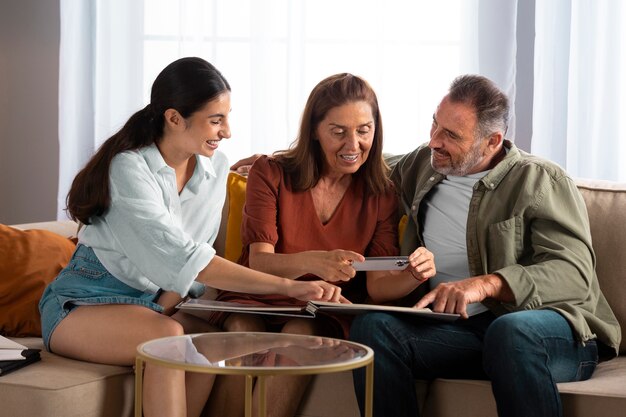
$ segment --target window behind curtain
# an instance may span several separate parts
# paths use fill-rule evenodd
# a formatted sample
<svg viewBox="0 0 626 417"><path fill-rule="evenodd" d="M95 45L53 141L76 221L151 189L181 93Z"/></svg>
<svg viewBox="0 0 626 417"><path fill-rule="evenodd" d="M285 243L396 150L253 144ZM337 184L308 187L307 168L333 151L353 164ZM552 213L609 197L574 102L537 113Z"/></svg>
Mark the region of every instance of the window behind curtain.
<svg viewBox="0 0 626 417"><path fill-rule="evenodd" d="M207 59L223 72L233 89L231 123L233 137L220 147L233 162L252 153L267 153L286 148L296 137L301 112L310 91L322 79L334 73L349 72L364 77L377 92L384 122L386 152L403 153L411 150L427 139L433 112L452 79L460 73L461 37L461 0L423 2L390 0L384 3L372 0L346 1L327 0L305 1L271 0L145 0L143 6L143 60L142 64L143 102L148 102L151 83L162 68L179 57L194 55Z"/></svg>
<svg viewBox="0 0 626 417"><path fill-rule="evenodd" d="M626 3L621 0L604 0L591 2L587 0L537 1L536 10L535 72L532 152L556 162L565 168L571 176L592 179L604 179L616 181L626 181L626 137L623 126L626 115L626 35Z"/></svg>
<svg viewBox="0 0 626 417"><path fill-rule="evenodd" d="M311 89L326 76L341 72L351 72L368 80L377 92L384 121L386 153L404 153L427 141L433 112L454 77L464 73L480 73L494 80L511 97L512 117L509 131L514 133L515 113L516 33L518 0L440 0L436 1L389 0L385 2L370 0L61 0L61 15L59 137L60 143L59 218L64 218L64 203L72 178L101 143L122 127L131 114L144 107L148 101L151 83L162 68L181 56L199 56L208 60L223 72L233 88L231 123L233 138L220 146L232 162L255 153L267 153L286 148L296 137L301 112Z"/></svg>

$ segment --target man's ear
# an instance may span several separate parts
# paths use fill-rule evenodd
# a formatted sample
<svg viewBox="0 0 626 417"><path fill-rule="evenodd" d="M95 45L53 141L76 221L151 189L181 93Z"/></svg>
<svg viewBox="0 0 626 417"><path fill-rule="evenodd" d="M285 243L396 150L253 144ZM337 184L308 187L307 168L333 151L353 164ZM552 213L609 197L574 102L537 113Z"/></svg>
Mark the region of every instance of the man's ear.
<svg viewBox="0 0 626 417"><path fill-rule="evenodd" d="M166 126L167 126L173 129L178 129L186 127L184 119L177 110L170 108L164 112L164 118Z"/></svg>
<svg viewBox="0 0 626 417"><path fill-rule="evenodd" d="M488 140L488 146L492 151L498 151L500 148L503 142L503 134L500 132L496 132L491 135Z"/></svg>

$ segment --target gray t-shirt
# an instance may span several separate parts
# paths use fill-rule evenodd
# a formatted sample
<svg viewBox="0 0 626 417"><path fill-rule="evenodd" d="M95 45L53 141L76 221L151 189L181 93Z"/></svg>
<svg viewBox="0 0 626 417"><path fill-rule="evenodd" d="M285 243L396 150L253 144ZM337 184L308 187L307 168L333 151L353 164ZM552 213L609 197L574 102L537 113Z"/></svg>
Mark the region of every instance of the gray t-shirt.
<svg viewBox="0 0 626 417"><path fill-rule="evenodd" d="M473 191L473 185L490 171L485 171L464 176L448 176L441 183L437 184L424 200L424 210L425 214L423 236L426 247L434 254L435 263L437 271L436 276L430 279L430 287L435 288L439 283L457 281L470 277L466 241L466 230L469 206ZM482 303L473 303L467 306L467 312L470 316L489 310Z"/></svg>

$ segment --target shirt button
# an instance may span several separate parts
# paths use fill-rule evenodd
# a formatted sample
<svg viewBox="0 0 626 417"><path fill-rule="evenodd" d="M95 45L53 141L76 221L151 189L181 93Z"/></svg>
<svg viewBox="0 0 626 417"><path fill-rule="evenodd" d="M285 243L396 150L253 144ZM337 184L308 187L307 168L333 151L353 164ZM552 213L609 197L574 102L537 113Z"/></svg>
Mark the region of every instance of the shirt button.
<svg viewBox="0 0 626 417"><path fill-rule="evenodd" d="M413 205L411 208L412 211L416 211L416 205Z"/></svg>
<svg viewBox="0 0 626 417"><path fill-rule="evenodd" d="M434 181L435 180L434 176L432 176L428 179L431 181Z"/></svg>

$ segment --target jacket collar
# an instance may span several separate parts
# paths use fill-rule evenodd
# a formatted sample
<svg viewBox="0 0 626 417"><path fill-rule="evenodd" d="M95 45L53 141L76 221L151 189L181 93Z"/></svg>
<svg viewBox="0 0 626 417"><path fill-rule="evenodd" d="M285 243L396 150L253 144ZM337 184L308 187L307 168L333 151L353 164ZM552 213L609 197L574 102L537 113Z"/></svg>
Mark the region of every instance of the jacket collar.
<svg viewBox="0 0 626 417"><path fill-rule="evenodd" d="M491 190L495 189L512 168L519 160L521 156L519 149L509 140L505 139L502 146L507 150L507 154L496 166L491 169L489 173L482 178L480 180L487 189Z"/></svg>

